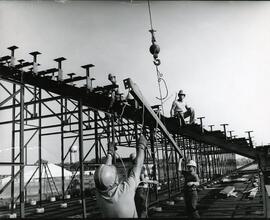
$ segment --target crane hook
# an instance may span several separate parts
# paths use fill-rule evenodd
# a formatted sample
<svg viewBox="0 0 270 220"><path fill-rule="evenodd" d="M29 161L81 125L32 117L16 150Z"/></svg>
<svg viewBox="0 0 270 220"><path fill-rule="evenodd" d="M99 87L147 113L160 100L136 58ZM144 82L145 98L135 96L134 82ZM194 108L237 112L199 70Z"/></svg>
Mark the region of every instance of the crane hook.
<svg viewBox="0 0 270 220"><path fill-rule="evenodd" d="M156 59L152 62L157 66L159 66L161 63L160 59Z"/></svg>

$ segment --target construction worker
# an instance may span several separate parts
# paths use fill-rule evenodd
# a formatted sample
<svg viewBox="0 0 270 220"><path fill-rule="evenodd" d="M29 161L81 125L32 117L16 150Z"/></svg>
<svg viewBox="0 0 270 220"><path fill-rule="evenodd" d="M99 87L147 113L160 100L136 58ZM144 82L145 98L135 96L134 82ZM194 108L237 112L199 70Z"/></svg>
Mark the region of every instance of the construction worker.
<svg viewBox="0 0 270 220"><path fill-rule="evenodd" d="M109 110L110 111L113 105L117 99L118 95L119 97L119 92L118 88L115 88L111 90L109 96L111 97L111 101L108 108ZM113 85L117 86L115 85L117 85L116 76L115 76L110 73L109 75L108 73L108 79L112 84Z"/></svg>
<svg viewBox="0 0 270 220"><path fill-rule="evenodd" d="M199 186L200 182L199 178L196 172L196 168L197 166L195 161L191 160L186 164L187 170L182 170L182 159L180 159L179 164L178 170L184 177L184 197L186 209L187 214L189 218L200 218L197 208L198 199L197 188Z"/></svg>
<svg viewBox="0 0 270 220"><path fill-rule="evenodd" d="M190 117L189 123L192 124L195 122L195 114L194 110L190 107L188 106L186 102L184 102L184 99L186 95L187 94L183 93L183 89L178 92L178 99L173 101L172 106L170 112L171 117L175 117L179 119L180 126L184 125L185 123L185 118Z"/></svg>
<svg viewBox="0 0 270 220"><path fill-rule="evenodd" d="M150 183L154 184L158 184L158 182L153 180L150 180L149 178L147 169L145 165L143 165L140 176L140 182L136 190L135 197L135 202L137 213L139 218L146 218L147 216L147 206L148 206L147 202L149 191L149 185ZM136 155L137 154L133 153L129 155L133 165L136 163ZM131 170L128 171L131 172Z"/></svg>
<svg viewBox="0 0 270 220"><path fill-rule="evenodd" d="M97 191L97 202L103 217L110 218L138 218L134 199L136 189L140 181L140 176L144 161L144 157L145 155L144 151L147 146L147 142L144 136L142 134L138 140L137 153L135 163L130 173L127 178L120 182L119 181L118 175L116 167L112 164L112 160L114 153L114 145L110 143L105 165L104 163L96 169L94 176L95 183Z"/></svg>

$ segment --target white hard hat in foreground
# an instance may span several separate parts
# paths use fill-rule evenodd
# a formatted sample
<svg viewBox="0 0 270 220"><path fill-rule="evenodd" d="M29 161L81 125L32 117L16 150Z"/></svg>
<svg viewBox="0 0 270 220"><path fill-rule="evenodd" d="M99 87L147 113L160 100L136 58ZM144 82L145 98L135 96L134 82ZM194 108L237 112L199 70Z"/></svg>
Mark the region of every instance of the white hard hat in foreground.
<svg viewBox="0 0 270 220"><path fill-rule="evenodd" d="M115 186L117 179L118 176L116 167L113 165L107 165L103 164L97 168L94 174L94 179L96 187L97 188L100 190L108 190Z"/></svg>

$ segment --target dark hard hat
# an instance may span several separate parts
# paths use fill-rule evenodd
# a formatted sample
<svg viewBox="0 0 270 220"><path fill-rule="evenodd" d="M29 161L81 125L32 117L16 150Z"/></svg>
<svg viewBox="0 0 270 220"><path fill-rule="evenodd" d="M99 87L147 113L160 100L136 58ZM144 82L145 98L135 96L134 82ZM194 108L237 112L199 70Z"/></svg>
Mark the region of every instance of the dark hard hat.
<svg viewBox="0 0 270 220"><path fill-rule="evenodd" d="M112 165L107 165L103 164L97 168L95 172L94 177L95 184L97 189L104 191L105 190L109 190L114 187L117 181L118 176L116 167Z"/></svg>

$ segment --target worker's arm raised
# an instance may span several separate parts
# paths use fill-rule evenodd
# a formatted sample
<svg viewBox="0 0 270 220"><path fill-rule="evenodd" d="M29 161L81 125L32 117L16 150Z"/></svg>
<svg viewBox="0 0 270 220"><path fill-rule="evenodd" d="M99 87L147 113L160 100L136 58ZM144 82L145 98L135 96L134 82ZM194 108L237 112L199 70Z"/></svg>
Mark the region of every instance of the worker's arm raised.
<svg viewBox="0 0 270 220"><path fill-rule="evenodd" d="M114 155L114 151L118 148L115 147L115 143L109 143L107 157L105 164L108 165L112 165L112 159Z"/></svg>
<svg viewBox="0 0 270 220"><path fill-rule="evenodd" d="M137 146L138 148L137 155L135 159L135 165L133 169L133 171L135 175L135 176L139 178L141 173L141 170L143 166L144 162L144 158L145 154L144 151L147 146L147 141L143 135L141 135L138 142L138 146Z"/></svg>

